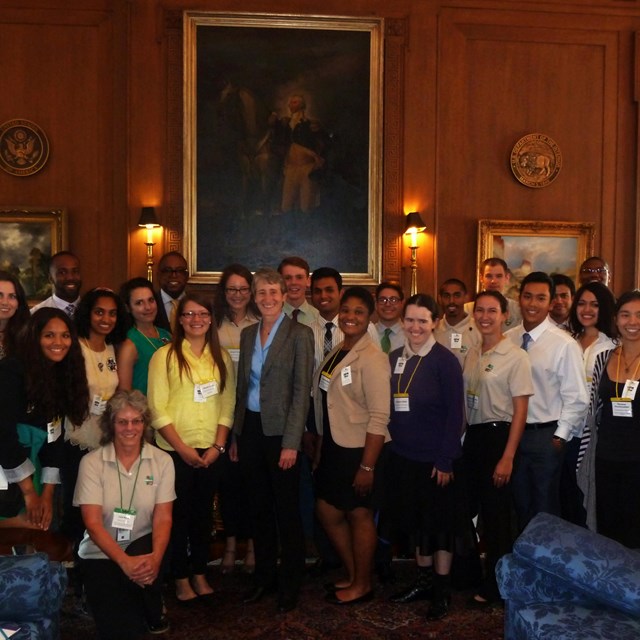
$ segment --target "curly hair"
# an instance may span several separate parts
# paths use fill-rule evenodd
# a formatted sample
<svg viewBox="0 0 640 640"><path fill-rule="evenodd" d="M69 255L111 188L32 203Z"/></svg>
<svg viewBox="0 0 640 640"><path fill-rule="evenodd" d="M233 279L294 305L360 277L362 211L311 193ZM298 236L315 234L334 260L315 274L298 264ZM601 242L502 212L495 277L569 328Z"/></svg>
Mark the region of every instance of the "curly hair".
<svg viewBox="0 0 640 640"><path fill-rule="evenodd" d="M18 304L15 314L8 320L5 330L4 337L2 344L6 356L15 355L20 337L25 329L30 317L29 307L24 289L18 279L13 275L6 271L0 271L0 281L10 282L14 287Z"/></svg>
<svg viewBox="0 0 640 640"><path fill-rule="evenodd" d="M75 314L75 319L78 335L83 338L87 339L90 337L91 317L91 313L99 298L109 298L115 301L117 309L117 316L116 323L112 331L106 338L106 343L117 345L125 339L128 328L128 315L124 304L119 296L109 288L97 287L88 292L82 297Z"/></svg>
<svg viewBox="0 0 640 640"><path fill-rule="evenodd" d="M218 367L220 374L220 393L224 390L227 377L227 369L223 357L218 335L217 327L213 313L213 302L210 297L198 292L187 292L180 301L176 311L176 319L180 318L187 303L192 302L205 308L211 315L211 323L206 334L206 341L210 348L214 364ZM180 322L176 322L167 358L167 370L172 356L177 359L179 374L181 379L184 371L191 380L191 373L189 364L183 355L183 342L185 338L184 328Z"/></svg>
<svg viewBox="0 0 640 640"><path fill-rule="evenodd" d="M102 433L100 444L102 446L114 441L115 432L115 418L119 412L129 407L140 413L144 423L143 438L146 442L152 443L151 414L146 397L138 390L120 390L114 394L107 403L105 411L101 417L99 425Z"/></svg>
<svg viewBox="0 0 640 640"><path fill-rule="evenodd" d="M232 311L226 298L226 288L228 280L232 275L236 275L245 279L249 287L251 288L253 277L250 271L245 266L235 263L228 266L223 270L214 301L214 314L217 325L220 325L225 318L231 321L235 319ZM247 306L247 312L256 317L260 316L259 311L253 299L252 295Z"/></svg>
<svg viewBox="0 0 640 640"><path fill-rule="evenodd" d="M74 324L64 312L56 308L41 308L35 312L28 322L26 331L21 340L20 358L24 362L28 403L37 408L42 414L48 416L67 415L73 424L80 424L88 417L89 393L83 356ZM53 363L44 355L40 341L43 330L52 319L59 319L64 323L71 337L71 347L62 362Z"/></svg>

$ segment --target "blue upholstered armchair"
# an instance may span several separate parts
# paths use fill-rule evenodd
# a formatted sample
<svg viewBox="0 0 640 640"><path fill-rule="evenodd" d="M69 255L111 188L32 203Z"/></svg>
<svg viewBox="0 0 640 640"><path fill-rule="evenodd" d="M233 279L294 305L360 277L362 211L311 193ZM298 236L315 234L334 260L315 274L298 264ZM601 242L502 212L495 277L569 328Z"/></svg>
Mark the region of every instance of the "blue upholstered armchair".
<svg viewBox="0 0 640 640"><path fill-rule="evenodd" d="M37 553L29 555L0 557L0 628L20 629L11 640L56 640L59 636L59 613L67 582L66 570L57 562L50 562L46 553Z"/></svg>
<svg viewBox="0 0 640 640"><path fill-rule="evenodd" d="M501 595L506 600L505 617L505 640L543 639L548 640L638 640L640 636L640 552L628 549L614 541L545 513L535 516L514 545L513 553L501 558L496 571Z"/></svg>

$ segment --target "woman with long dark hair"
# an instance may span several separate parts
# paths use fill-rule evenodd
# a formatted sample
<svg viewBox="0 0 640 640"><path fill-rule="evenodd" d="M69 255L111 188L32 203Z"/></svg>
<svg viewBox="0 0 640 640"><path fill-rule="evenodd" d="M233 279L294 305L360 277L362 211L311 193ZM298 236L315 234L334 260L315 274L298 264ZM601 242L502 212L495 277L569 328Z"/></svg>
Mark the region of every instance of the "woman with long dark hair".
<svg viewBox="0 0 640 640"><path fill-rule="evenodd" d="M20 333L24 330L30 317L28 304L23 287L16 277L5 271L0 271L0 359L15 353L16 348Z"/></svg>
<svg viewBox="0 0 640 640"><path fill-rule="evenodd" d="M186 602L214 593L205 576L213 514L213 500L222 467L220 460L225 453L228 434L233 422L235 399L234 373L230 357L220 346L214 319L212 301L202 294L190 292L181 299L176 312L177 320L171 343L159 349L151 359L148 386L153 428L157 430L156 439L158 446L170 454L176 469L176 501L174 507L174 522L171 535L172 572L179 601Z"/></svg>
<svg viewBox="0 0 640 640"><path fill-rule="evenodd" d="M0 361L0 466L14 498L13 505L5 504L2 515L6 517L1 526L35 527L46 530L50 526L53 513L53 494L55 485L60 483L60 469L62 461L62 422L65 415L78 423L82 422L88 412L89 395L81 350L74 325L65 313L57 309L44 308L37 311L29 320L18 353ZM14 489L19 486L20 494Z"/></svg>

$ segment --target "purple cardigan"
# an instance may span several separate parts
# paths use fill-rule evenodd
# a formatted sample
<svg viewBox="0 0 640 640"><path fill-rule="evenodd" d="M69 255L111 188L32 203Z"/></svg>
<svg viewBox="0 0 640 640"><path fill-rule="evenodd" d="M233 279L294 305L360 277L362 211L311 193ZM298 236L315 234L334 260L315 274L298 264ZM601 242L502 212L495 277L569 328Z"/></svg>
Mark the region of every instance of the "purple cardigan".
<svg viewBox="0 0 640 640"><path fill-rule="evenodd" d="M410 412L399 412L394 409L393 395L398 392L399 374L392 373L391 384L392 403L389 429L392 439L391 448L397 454L414 461L434 463L437 469L444 472L452 472L452 461L461 456L461 440L464 416L464 399L462 370L456 357L443 346L436 342L427 356L423 358L408 388ZM406 362L399 392L403 393L420 359L417 355ZM391 371L395 370L396 361L402 354L402 348L390 353Z"/></svg>

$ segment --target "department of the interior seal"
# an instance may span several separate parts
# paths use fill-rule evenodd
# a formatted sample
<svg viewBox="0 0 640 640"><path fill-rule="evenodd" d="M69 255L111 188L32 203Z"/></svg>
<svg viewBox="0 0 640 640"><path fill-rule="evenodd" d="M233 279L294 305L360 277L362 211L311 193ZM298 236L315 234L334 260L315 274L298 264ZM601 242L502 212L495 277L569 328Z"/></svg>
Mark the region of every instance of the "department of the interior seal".
<svg viewBox="0 0 640 640"><path fill-rule="evenodd" d="M513 147L510 158L511 168L517 180L526 186L534 188L539 188L547 186L556 179L562 165L562 154L559 147L555 141L547 135L539 133L532 133L521 138Z"/></svg>

